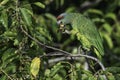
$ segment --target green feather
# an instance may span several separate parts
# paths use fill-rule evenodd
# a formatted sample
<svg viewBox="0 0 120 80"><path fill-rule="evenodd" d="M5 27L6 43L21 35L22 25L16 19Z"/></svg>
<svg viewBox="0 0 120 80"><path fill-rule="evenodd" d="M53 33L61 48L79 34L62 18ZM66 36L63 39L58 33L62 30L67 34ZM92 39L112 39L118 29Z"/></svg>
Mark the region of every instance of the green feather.
<svg viewBox="0 0 120 80"><path fill-rule="evenodd" d="M84 16L78 13L65 13L65 15L63 19L60 20L64 23L62 24L71 24L72 28L71 34L74 35L76 35L78 40L80 41L83 47L84 48L88 50L89 50L93 47L94 49L93 50L100 59L101 55L104 55L104 51L102 41L102 39L97 29L96 28L96 27L92 21Z"/></svg>

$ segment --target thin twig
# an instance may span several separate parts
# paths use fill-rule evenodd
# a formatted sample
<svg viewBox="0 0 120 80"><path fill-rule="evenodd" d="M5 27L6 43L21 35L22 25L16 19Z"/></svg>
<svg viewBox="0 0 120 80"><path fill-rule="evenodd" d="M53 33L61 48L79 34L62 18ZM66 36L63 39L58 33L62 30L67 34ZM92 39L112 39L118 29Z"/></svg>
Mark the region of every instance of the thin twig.
<svg viewBox="0 0 120 80"><path fill-rule="evenodd" d="M1 71L11 80L13 80L5 71L1 69L0 71Z"/></svg>
<svg viewBox="0 0 120 80"><path fill-rule="evenodd" d="M90 56L82 54L79 54L73 55L70 53L66 51L64 51L60 49L50 46L44 44L40 42L36 39L34 38L25 31L21 25L20 27L24 34L34 41L38 44L47 48L51 49L62 52L63 53L65 54L62 54L66 56L67 53L67 56L72 57L83 57L96 61L100 66L103 71L105 71L105 67L104 66L97 58ZM46 55L48 54L44 55L45 56L51 56L52 54L50 55L51 54ZM105 75L105 80L107 80L106 77ZM57 54L53 54L54 56Z"/></svg>
<svg viewBox="0 0 120 80"><path fill-rule="evenodd" d="M47 48L51 49L62 52L68 55L72 55L71 54L67 52L57 48L50 46L44 44L40 42L36 39L34 38L25 31L21 25L20 27L24 34L34 41L38 44Z"/></svg>
<svg viewBox="0 0 120 80"><path fill-rule="evenodd" d="M61 53L57 52L58 53L48 53L40 56L41 59L41 57L45 57L58 56L63 56L65 54Z"/></svg>
<svg viewBox="0 0 120 80"><path fill-rule="evenodd" d="M21 29L24 33L26 35L31 39L33 40L40 45L45 47L51 49L62 52L72 57L85 57L93 60L97 62L101 67L103 71L105 71L105 67L103 65L97 58L90 56L81 54L73 55L70 53L57 48L46 45L40 42L36 39L34 38L25 31L22 26L20 27Z"/></svg>

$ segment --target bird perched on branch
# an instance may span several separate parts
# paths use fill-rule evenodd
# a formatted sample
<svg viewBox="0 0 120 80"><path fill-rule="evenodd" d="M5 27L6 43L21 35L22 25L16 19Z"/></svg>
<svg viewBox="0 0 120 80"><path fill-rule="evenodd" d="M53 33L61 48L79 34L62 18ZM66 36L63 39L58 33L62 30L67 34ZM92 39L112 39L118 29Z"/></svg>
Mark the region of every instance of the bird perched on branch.
<svg viewBox="0 0 120 80"><path fill-rule="evenodd" d="M71 25L72 29L69 31L72 36L76 36L78 40L79 40L81 44L83 49L87 51L91 51L95 53L97 56L97 57L101 59L101 56L104 55L104 51L102 41L102 39L97 29L96 28L96 27L92 21L86 17L79 13L64 13L60 14L57 18L58 23L57 21L58 25L59 23L60 30L64 31L64 30L66 26L67 25Z"/></svg>

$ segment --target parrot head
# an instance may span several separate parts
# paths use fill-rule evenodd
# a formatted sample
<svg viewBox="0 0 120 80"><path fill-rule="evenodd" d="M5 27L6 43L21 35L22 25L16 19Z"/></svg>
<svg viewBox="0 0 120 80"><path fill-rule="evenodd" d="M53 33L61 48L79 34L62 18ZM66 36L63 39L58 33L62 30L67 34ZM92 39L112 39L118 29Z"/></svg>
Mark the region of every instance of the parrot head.
<svg viewBox="0 0 120 80"><path fill-rule="evenodd" d="M63 13L57 17L57 24L59 25L59 29L60 31L64 31L65 30L65 26L66 22L65 19L66 13Z"/></svg>
<svg viewBox="0 0 120 80"><path fill-rule="evenodd" d="M60 24L63 24L70 23L65 20L67 15L66 13L63 13L61 14L57 17L57 22L60 26Z"/></svg>
<svg viewBox="0 0 120 80"><path fill-rule="evenodd" d="M57 18L57 24L59 25L59 29L63 31L65 30L66 25L70 24L73 18L71 16L70 18L70 13L64 13L60 14Z"/></svg>

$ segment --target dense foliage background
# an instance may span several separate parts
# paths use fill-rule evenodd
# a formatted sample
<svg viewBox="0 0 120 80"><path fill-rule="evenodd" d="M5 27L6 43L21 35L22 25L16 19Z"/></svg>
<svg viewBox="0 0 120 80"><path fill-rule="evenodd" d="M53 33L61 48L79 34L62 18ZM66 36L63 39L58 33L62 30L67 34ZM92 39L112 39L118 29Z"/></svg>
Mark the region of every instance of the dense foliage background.
<svg viewBox="0 0 120 80"><path fill-rule="evenodd" d="M31 79L40 80L104 80L104 74L105 74L108 80L119 80L120 78L120 62L119 64L120 58L120 0L0 0L0 80L33 80ZM85 70L84 65L85 61L84 57L71 58L63 55L63 51L66 51L71 53L72 54L77 54L77 50L80 44L78 43L80 42L75 39L77 38L72 38L67 34L63 34L59 32L57 32L58 30L58 26L56 22L56 17L63 12L78 12L90 18L96 25L100 33L103 38L103 43L105 51L105 55L102 58L102 63L105 67L107 71L103 71L100 67L95 61L90 64L88 64L90 68L87 70Z"/></svg>

